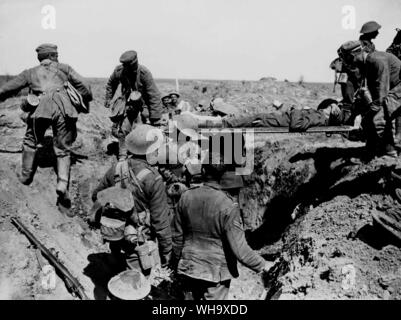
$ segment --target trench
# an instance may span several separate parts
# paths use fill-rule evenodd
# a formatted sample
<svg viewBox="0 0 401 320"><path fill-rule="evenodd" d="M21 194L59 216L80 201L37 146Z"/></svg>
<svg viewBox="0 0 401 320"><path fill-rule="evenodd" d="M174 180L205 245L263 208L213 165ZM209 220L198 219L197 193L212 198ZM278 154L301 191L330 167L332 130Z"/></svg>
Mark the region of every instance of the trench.
<svg viewBox="0 0 401 320"><path fill-rule="evenodd" d="M338 196L347 196L352 199L362 194L377 195L390 194L393 187L391 183L391 172L396 168L394 164L381 164L373 165L364 162L364 150L363 146L351 147L344 146L334 147L322 146L306 150L301 143L293 142L286 141L277 143L266 142L265 146L255 149L255 172L246 179L246 185L241 195L243 203L242 209L247 241L252 248L259 250L265 259L277 262L263 280L267 299L278 299L281 294L282 285L279 279L290 271L290 262L292 258L301 260L305 263L309 260L312 245L309 238L305 239L297 237L297 228L311 209L325 203Z"/></svg>

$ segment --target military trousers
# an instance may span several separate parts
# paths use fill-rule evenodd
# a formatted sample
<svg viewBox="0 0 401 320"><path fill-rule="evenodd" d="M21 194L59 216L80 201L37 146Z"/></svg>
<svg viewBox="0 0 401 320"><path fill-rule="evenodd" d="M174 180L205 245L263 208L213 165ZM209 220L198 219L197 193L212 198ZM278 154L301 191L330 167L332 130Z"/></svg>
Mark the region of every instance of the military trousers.
<svg viewBox="0 0 401 320"><path fill-rule="evenodd" d="M199 279L192 278L188 276L184 275L180 275L180 281L184 295L185 300L227 300L230 286L232 280L227 280L215 283Z"/></svg>
<svg viewBox="0 0 401 320"><path fill-rule="evenodd" d="M29 115L27 119L27 129L23 141L24 148L36 150L39 144L44 144L44 136L47 129L51 126L53 133L53 147L56 157L60 158L63 157L70 156L71 147L77 136L77 131L76 124L77 118L71 118L65 117L59 109L55 108L50 118L36 118Z"/></svg>
<svg viewBox="0 0 401 320"><path fill-rule="evenodd" d="M378 149L379 151L388 152L394 148L394 134L393 130L394 126L394 121L396 118L401 116L401 83L400 83L390 91L388 95L385 99L383 105L375 114L371 115L367 114L363 119L362 125L365 130L367 139L367 147L370 149Z"/></svg>

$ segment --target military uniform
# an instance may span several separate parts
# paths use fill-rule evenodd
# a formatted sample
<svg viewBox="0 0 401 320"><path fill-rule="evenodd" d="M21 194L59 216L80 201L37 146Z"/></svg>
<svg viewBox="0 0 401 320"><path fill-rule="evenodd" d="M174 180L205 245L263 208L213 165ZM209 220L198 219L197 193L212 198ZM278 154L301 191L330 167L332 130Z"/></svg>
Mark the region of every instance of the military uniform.
<svg viewBox="0 0 401 320"><path fill-rule="evenodd" d="M373 102L367 107L363 116L363 127L367 130L369 135L368 142L372 147L386 147L385 151L393 145L392 121L400 115L401 97L401 81L400 77L401 65L401 61L391 53L375 51L368 55L362 68L366 75L367 86L371 95Z"/></svg>
<svg viewBox="0 0 401 320"><path fill-rule="evenodd" d="M177 207L177 213L173 221L173 254L172 265L182 278L184 290L188 294L185 298L204 299L227 299L231 278L238 277L237 261L257 272L263 271L265 264L265 260L250 248L246 242L240 212L238 205L223 191L217 182L209 181L202 185L193 187L183 193Z"/></svg>
<svg viewBox="0 0 401 320"><path fill-rule="evenodd" d="M322 110L308 109L294 109L281 113L260 113L248 116L234 117L228 117L223 119L224 126L233 128L240 127L288 127L292 131L296 131L301 132L306 130L309 128L318 126L339 125L347 124L349 119L344 113L336 119L332 118L329 119Z"/></svg>
<svg viewBox="0 0 401 320"><path fill-rule="evenodd" d="M65 82L68 81L76 88L86 102L92 101L92 96L91 89L84 79L67 64L60 63L47 59L40 61L40 65L30 69L25 70L13 79L5 84L0 89L0 99L1 99L24 88L29 87L30 92L39 97L40 101L38 106L31 109L27 118L27 129L23 140L22 171L21 181L27 185L32 181L35 171L34 159L37 146L42 143L46 129L51 125L53 130L54 149L57 159L58 175L58 179L68 183L69 178L70 156L70 147L77 137L76 124L78 116L78 112L72 104L64 86Z"/></svg>
<svg viewBox="0 0 401 320"><path fill-rule="evenodd" d="M127 100L132 90L133 91L139 91L142 95L144 102L148 109L149 113L149 118L151 122L155 122L159 120L162 114L161 95L155 83L151 73L144 65L138 65L138 69L137 74L130 74L124 69L123 65L118 65L108 80L106 87L105 105L108 107L117 89L119 84L121 84L121 93Z"/></svg>
<svg viewBox="0 0 401 320"><path fill-rule="evenodd" d="M133 195L135 202L135 206L136 212L142 212L149 209L150 215L150 223L151 227L142 232L147 235L147 239L158 239L159 251L162 264L166 264L169 260L172 248L172 238L170 225L171 221L170 211L167 204L167 199L165 187L162 178L155 168L149 165L146 160L134 157L128 159L128 163L129 167L136 176L141 172L149 172L142 179L138 179L143 193L134 188ZM96 201L98 192L107 188L115 185L115 164L107 172L93 192L91 200ZM126 253L126 258L128 266L132 268L139 268L138 260L138 256L135 250L136 245L123 240L121 245Z"/></svg>
<svg viewBox="0 0 401 320"><path fill-rule="evenodd" d="M401 60L401 30L397 29L397 33L391 45L390 46L386 51L393 54L394 55L399 59Z"/></svg>

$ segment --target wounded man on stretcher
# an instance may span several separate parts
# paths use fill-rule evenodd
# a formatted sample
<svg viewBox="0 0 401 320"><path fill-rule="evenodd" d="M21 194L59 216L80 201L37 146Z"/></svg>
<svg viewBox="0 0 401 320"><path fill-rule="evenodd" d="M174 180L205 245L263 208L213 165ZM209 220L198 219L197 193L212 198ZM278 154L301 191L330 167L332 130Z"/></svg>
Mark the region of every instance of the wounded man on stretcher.
<svg viewBox="0 0 401 320"><path fill-rule="evenodd" d="M228 115L223 117L205 116L185 112L176 117L178 127L195 129L204 128L257 128L261 127L265 128L274 127L287 127L292 132L303 132L312 127L339 126L354 126L355 117L351 113L350 109L345 107L335 99L324 99L318 106L316 110L308 108L300 109L293 109L280 113L259 113L247 115L237 116Z"/></svg>

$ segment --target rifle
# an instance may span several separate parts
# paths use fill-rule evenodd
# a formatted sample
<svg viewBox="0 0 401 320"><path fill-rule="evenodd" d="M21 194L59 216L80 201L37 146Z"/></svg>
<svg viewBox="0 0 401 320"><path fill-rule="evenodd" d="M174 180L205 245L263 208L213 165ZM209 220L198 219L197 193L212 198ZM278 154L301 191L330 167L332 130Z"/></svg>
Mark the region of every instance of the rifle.
<svg viewBox="0 0 401 320"><path fill-rule="evenodd" d="M11 222L15 225L17 229L25 235L36 248L38 248L45 257L58 272L65 283L67 288L74 296L78 297L82 300L89 300L89 299L85 292L83 287L76 278L74 278L68 270L42 243L38 241L30 231L16 218L11 218Z"/></svg>

